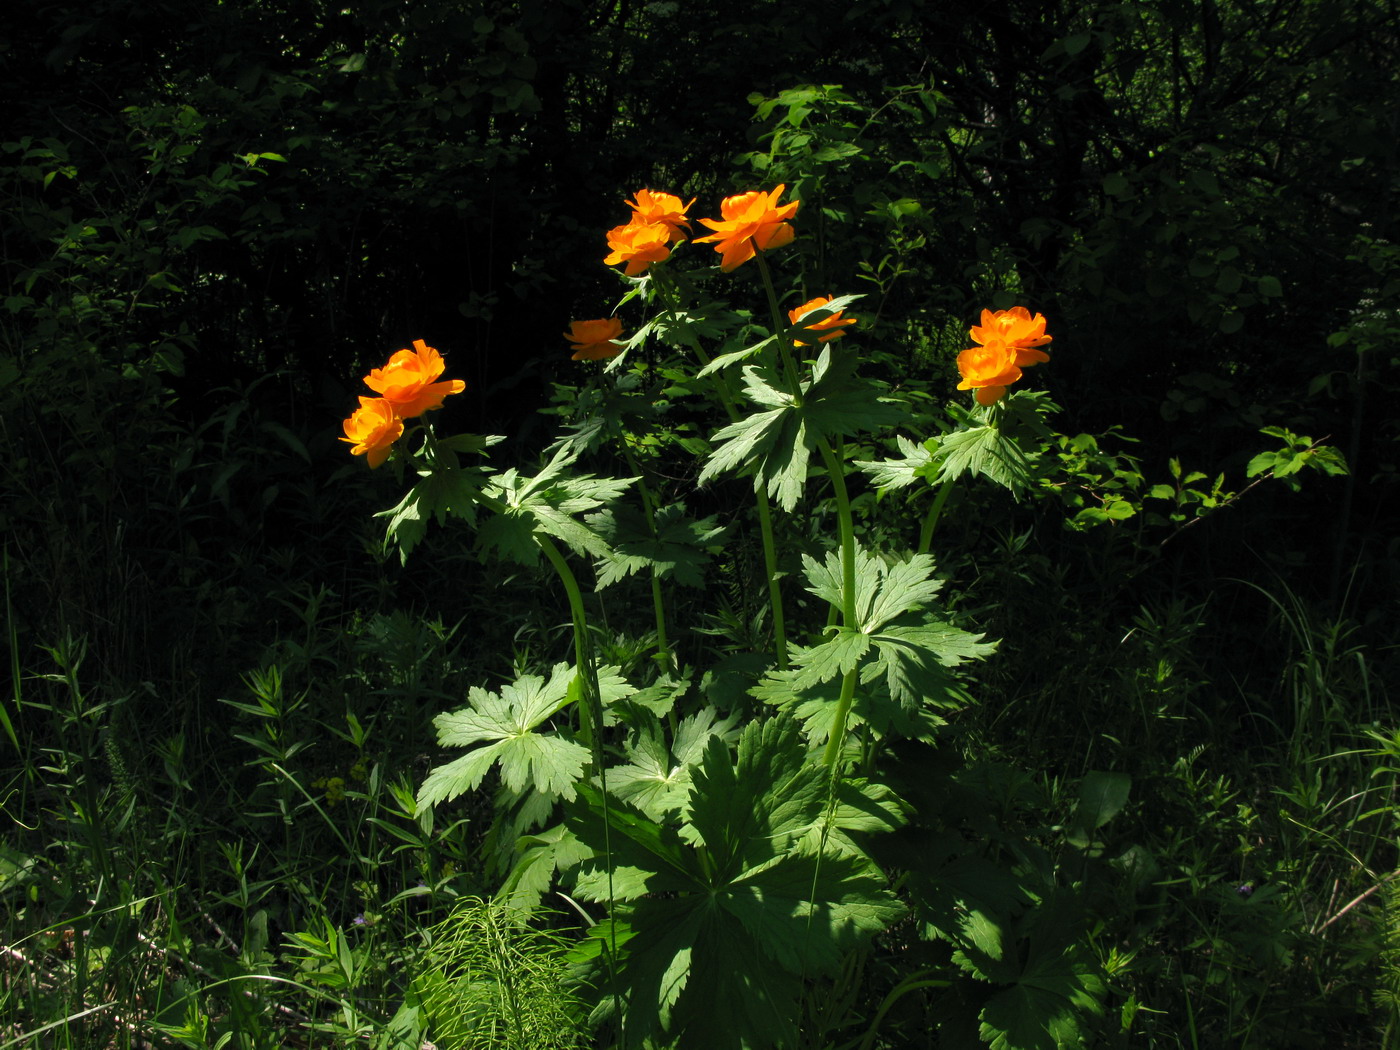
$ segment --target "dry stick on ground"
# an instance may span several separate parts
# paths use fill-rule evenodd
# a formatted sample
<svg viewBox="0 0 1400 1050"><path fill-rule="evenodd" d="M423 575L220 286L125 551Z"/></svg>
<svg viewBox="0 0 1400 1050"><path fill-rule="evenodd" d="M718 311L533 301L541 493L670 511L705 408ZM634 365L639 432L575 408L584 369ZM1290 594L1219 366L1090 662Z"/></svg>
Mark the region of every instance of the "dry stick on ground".
<svg viewBox="0 0 1400 1050"><path fill-rule="evenodd" d="M1347 904L1334 915L1312 931L1313 934L1318 934L1337 921L1359 904L1382 888L1391 880L1400 874L1400 869L1385 876L1376 884L1359 895Z"/></svg>

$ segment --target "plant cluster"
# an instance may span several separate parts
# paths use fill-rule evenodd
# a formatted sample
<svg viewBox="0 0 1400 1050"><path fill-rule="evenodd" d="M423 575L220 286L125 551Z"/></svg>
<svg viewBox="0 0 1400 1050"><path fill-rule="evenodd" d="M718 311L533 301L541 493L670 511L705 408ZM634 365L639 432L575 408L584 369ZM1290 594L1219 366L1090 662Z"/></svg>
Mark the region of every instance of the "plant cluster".
<svg viewBox="0 0 1400 1050"><path fill-rule="evenodd" d="M638 303L648 316L628 339L619 316L573 323L567 333L576 360L608 362L572 398L576 408L538 471L494 470L475 461L503 438L466 434L443 438L425 421L416 447L393 460L417 479L388 517L388 537L406 559L432 522L465 522L483 559L551 567L569 602L574 658L492 689L472 687L466 707L434 718L439 745L466 752L432 770L418 790L417 806L437 810L491 782L495 795L490 864L504 873L498 900L526 917L562 885L589 927L573 955L592 1018L618 1046L820 1046L862 1024L866 1043L877 1037L884 1011L871 1016L861 975L903 929L941 960L893 981L926 997L928 1024L947 1040L978 1039L1001 1048L1071 1046L1101 1010L1108 974L1092 951L1083 885L1049 851L997 815L1001 777L961 761L956 714L976 702L965 671L996 648L948 605L932 551L936 527L956 484L981 478L1018 495L1047 491L1057 477L1051 401L1034 391L1007 392L1028 366L1049 361L1046 317L1021 307L983 312L957 362L971 407L908 398L863 373L859 319L845 312L859 297L780 293L769 259L795 240L798 200L781 203L782 187L730 196L693 244L714 243L721 278L752 261L767 301L767 323L715 293L713 271L681 265L689 207L673 194L639 190L628 222L609 231L607 265L624 265L620 310ZM742 609L743 631L677 629L678 590L705 580L758 574L763 597ZM597 627L608 597L633 575L649 583L653 624L627 664L606 663ZM1101 852L1100 829L1128 802L1129 777L1101 772L1087 775L1067 841L1082 856ZM669 491L672 477L694 477L701 490L749 489L749 510L722 527L714 514L697 518ZM886 529L858 528L854 487L929 498L927 508L886 511ZM722 588L687 598L685 622L734 622ZM761 538L761 565L726 556L725 534L749 518ZM384 461L402 426L365 439ZM592 566L601 614L579 583L579 565ZM626 464L627 477L591 473L591 462ZM678 439L681 416L695 438Z"/></svg>

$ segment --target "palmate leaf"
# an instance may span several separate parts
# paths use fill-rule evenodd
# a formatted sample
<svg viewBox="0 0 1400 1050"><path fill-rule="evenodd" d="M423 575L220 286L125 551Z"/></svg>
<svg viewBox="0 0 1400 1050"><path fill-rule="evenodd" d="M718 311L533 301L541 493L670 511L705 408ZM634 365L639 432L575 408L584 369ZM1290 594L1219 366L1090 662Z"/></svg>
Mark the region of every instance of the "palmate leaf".
<svg viewBox="0 0 1400 1050"><path fill-rule="evenodd" d="M858 627L843 627L821 644L795 653L792 661L801 670L791 681L791 688L798 694L860 666L860 680L866 684L883 677L888 695L905 708L916 709L923 702L945 707L960 706L961 693L947 669L989 655L996 647L971 633L931 618L922 612L942 588L942 581L932 578L934 561L926 554L885 562L858 548L856 552L857 612ZM841 602L841 568L839 555L833 551L823 563L804 556L804 567L810 592L833 605Z"/></svg>
<svg viewBox="0 0 1400 1050"><path fill-rule="evenodd" d="M787 670L770 669L749 691L750 696L798 719L805 737L814 747L823 743L830 737L839 703L841 684L835 679L797 689L794 683L803 672L804 647L792 646L788 652L795 665ZM857 695L857 704L849 714L849 726L856 726L864 721Z"/></svg>
<svg viewBox="0 0 1400 1050"><path fill-rule="evenodd" d="M1089 918L1076 891L1058 885L1052 859L1020 836L1006 832L988 811L987 799L1008 788L1011 770L984 762L957 773L909 770L919 781L940 784L919 805L963 826L960 830L916 828L886 856L889 863L915 862L906 886L923 921L922 937L947 941L955 948L951 959L965 975L933 1004L941 1031L962 1039L958 1045L976 1045L977 1036L1002 1050L1067 1050L1080 1047L1080 1017L1098 1013L1105 988L1100 963L1087 947Z"/></svg>
<svg viewBox="0 0 1400 1050"><path fill-rule="evenodd" d="M853 352L837 353L830 342L823 345L816 360L812 364L813 382L804 391L804 402L809 428L816 434L830 439L878 429L905 421L909 416L908 406L901 400L883 396L883 387L857 374L858 355Z"/></svg>
<svg viewBox="0 0 1400 1050"><path fill-rule="evenodd" d="M667 747L659 720L654 718L625 746L630 763L607 770L608 789L618 798L629 802L653 820L662 820L667 813L680 811L688 801L691 784L691 771L712 735L728 740L735 718L719 719L714 707L707 707L679 722L674 746Z"/></svg>
<svg viewBox="0 0 1400 1050"><path fill-rule="evenodd" d="M860 857L869 856L863 844L856 841L851 833L876 834L896 829L907 823L913 809L888 786L853 777L843 777L836 786L834 803L821 820L806 832L799 848L811 851L835 852Z"/></svg>
<svg viewBox="0 0 1400 1050"><path fill-rule="evenodd" d="M1018 933L1025 941L1023 962L1007 956L997 961L995 982L1004 986L988 999L980 1015L980 1036L995 1050L1069 1050L1081 1046L1081 1017L1086 1014L1097 1015L1101 1010L1100 1000L1106 990L1099 964L1083 946L1074 921L1075 909L1063 891L1053 892L1022 920ZM976 948L967 947L955 955L965 958L978 953Z"/></svg>
<svg viewBox="0 0 1400 1050"><path fill-rule="evenodd" d="M1041 392L1020 391L991 406L963 413L964 427L939 437L934 455L939 467L938 480L950 480L966 473L979 474L1005 487L1018 497L1035 483L1034 471L1040 445L1054 439L1043 419L1058 408Z"/></svg>
<svg viewBox="0 0 1400 1050"><path fill-rule="evenodd" d="M576 553L601 558L609 556L612 550L606 540L576 517L617 499L636 479L597 478L591 475L569 473L577 452L566 445L557 448L550 462L534 477L523 476L513 469L492 477L484 493L505 506L504 512L492 515L478 531L478 544L485 549L495 549L512 561L532 566L538 559L539 553L534 537L538 533L558 539Z"/></svg>
<svg viewBox="0 0 1400 1050"><path fill-rule="evenodd" d="M634 1047L659 1032L687 1050L777 1046L791 1041L803 976L835 973L845 953L897 919L903 913L878 867L860 852L845 848L848 838L812 833L827 818L838 828L874 830L898 825L903 813L885 794L859 784L828 818L826 770L811 760L789 720L750 722L733 757L721 738L711 735L693 777L685 814L689 822L679 831L662 826L621 801L608 802L589 785L566 810L579 839L598 854L581 875L575 892L592 900L607 900L604 823L612 830L613 900L618 900L616 871L625 871L629 892L636 872L651 871L642 881L646 895L615 907L615 918L626 924L626 942L619 946L616 973L627 1002L627 1044ZM607 977L599 974L600 995L608 996ZM594 944L593 954L610 950L608 943Z"/></svg>
<svg viewBox="0 0 1400 1050"><path fill-rule="evenodd" d="M737 877L742 870L764 865L783 853L820 815L826 804L827 777L823 769L807 759L807 751L798 743L795 727L786 719L751 722L742 734L734 758L721 740L711 738L693 775L694 787L681 834L688 842L705 844L717 872Z"/></svg>
<svg viewBox="0 0 1400 1050"><path fill-rule="evenodd" d="M807 648L794 655L794 664L800 669L791 686L799 693L824 682L828 682L855 669L870 650L872 643L869 635L859 630L850 628L837 628L834 633L819 645Z"/></svg>
<svg viewBox="0 0 1400 1050"><path fill-rule="evenodd" d="M903 458L897 459L893 458L877 461L856 461L855 465L869 475L876 487L885 490L895 490L903 488L921 479L936 476L937 468L935 458L928 445L937 448L936 440L927 444L920 444L902 436L896 436L896 442Z"/></svg>
<svg viewBox="0 0 1400 1050"><path fill-rule="evenodd" d="M936 687L927 679L922 680L921 687L932 691L919 694L911 703L908 691L901 690L901 701L891 697L887 687L887 669L881 664L871 662L866 664L847 717L847 730L867 723L879 738L893 734L909 738L927 738L947 722L928 706L951 708L965 706L969 699L951 674L941 669L930 673L930 679L936 674ZM807 650L793 646L789 651L794 666L785 671L771 670L750 690L750 696L793 715L801 722L803 734L814 747L825 743L831 735L839 706L841 683L837 678L815 684L805 681L800 689L796 683L806 672Z"/></svg>
<svg viewBox="0 0 1400 1050"><path fill-rule="evenodd" d="M535 732L539 726L568 703L574 672L567 664L555 664L549 679L529 674L502 688L499 695L474 686L469 692L469 707L456 712L441 714L434 719L440 746L472 748L469 753L432 770L418 792L418 805L426 806L450 799L479 786L488 771L499 763L502 783L517 794L528 789L551 798L572 798L590 754L585 746L557 733ZM619 677L602 699L606 702L630 691ZM603 669L600 678L616 678L607 669Z"/></svg>
<svg viewBox="0 0 1400 1050"><path fill-rule="evenodd" d="M486 473L478 468L440 468L420 472L420 480L405 495L398 505L374 516L388 518L386 541L396 543L403 563L424 536L430 519L442 525L449 517L459 517L471 525L475 522L476 500L488 483Z"/></svg>
<svg viewBox="0 0 1400 1050"><path fill-rule="evenodd" d="M791 669L770 671L750 693L761 701L789 711L802 721L805 735L815 744L830 738L839 698L838 678L856 669L860 679L849 714L850 725L868 724L878 735L927 736L944 721L929 708L958 708L969 702L951 669L992 653L996 645L939 619L927 609L943 585L931 576L935 565L927 554L885 561L856 548L857 626L837 628L817 646L791 648ZM841 603L841 567L839 554L832 552L823 562L804 557L804 568L809 591L830 604Z"/></svg>
<svg viewBox="0 0 1400 1050"><path fill-rule="evenodd" d="M796 506L808 475L811 456L824 442L898 422L908 414L902 403L882 396L880 387L856 375L854 355L836 357L830 344L825 344L812 367L811 379L802 381L800 400L773 368L763 364L743 367L746 394L752 402L767 408L720 429L712 438L713 449L699 477L702 482L725 473L754 472L756 488L763 488L788 512Z"/></svg>
<svg viewBox="0 0 1400 1050"><path fill-rule="evenodd" d="M948 480L967 474L981 475L1018 494L1029 488L1032 482L1031 461L1017 442L1008 439L994 426L984 425L965 430L955 431L942 437L937 452L941 479Z"/></svg>
<svg viewBox="0 0 1400 1050"><path fill-rule="evenodd" d="M764 337L758 342L742 348L721 353L715 357L697 373L697 378L703 378L740 361L746 360L776 346L776 340L770 335Z"/></svg>
<svg viewBox="0 0 1400 1050"><path fill-rule="evenodd" d="M754 413L721 429L711 439L713 449L702 470L698 480L702 483L727 473L739 474L750 469L756 473L755 488L763 486L789 510L797 504L805 478L810 451L807 445L801 410L792 405L788 404L767 411ZM745 376L751 380L757 376L758 370L746 366Z"/></svg>
<svg viewBox="0 0 1400 1050"><path fill-rule="evenodd" d="M558 825L545 831L521 837L517 844L519 855L494 899L520 915L528 915L538 908L544 895L553 883L557 871L570 869L591 855L591 851L580 843L564 825Z"/></svg>
<svg viewBox="0 0 1400 1050"><path fill-rule="evenodd" d="M968 698L948 669L968 661L981 659L995 651L996 643L981 641L982 635L969 633L949 624L932 619L921 623L893 624L870 636L879 657L861 669L861 681L870 682L883 675L889 695L905 708L914 708L923 703L946 708L962 707Z"/></svg>
<svg viewBox="0 0 1400 1050"><path fill-rule="evenodd" d="M859 630L870 634L902 614L923 608L942 588L944 581L932 578L935 563L930 555L911 555L903 559L881 560L857 545L855 554L856 612ZM803 561L809 591L830 604L841 606L842 576L840 554L832 551L822 563L804 554Z"/></svg>
<svg viewBox="0 0 1400 1050"><path fill-rule="evenodd" d="M598 564L597 585L599 589L646 568L653 568L658 575L687 586L702 587L706 584L704 569L711 559L706 548L717 545L725 530L716 524L714 515L698 521L685 517L685 504L679 502L659 507L654 514L655 531L648 527L642 510L630 507L616 507L590 514L585 521L611 548Z"/></svg>

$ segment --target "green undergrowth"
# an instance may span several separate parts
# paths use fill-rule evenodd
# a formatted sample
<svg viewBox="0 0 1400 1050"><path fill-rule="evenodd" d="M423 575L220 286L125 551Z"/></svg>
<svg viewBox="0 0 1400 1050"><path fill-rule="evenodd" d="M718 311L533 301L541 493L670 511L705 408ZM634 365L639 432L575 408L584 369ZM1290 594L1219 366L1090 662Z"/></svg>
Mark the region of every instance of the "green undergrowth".
<svg viewBox="0 0 1400 1050"><path fill-rule="evenodd" d="M3 808L14 829L0 849L4 910L0 1045L85 1047L202 1046L531 1046L587 1046L563 948L584 924L565 899L555 898L556 915L527 926L487 901L490 809L468 805L445 827L414 801L428 760L410 727L450 702L479 639L408 611L352 617L347 631L324 593L299 607L302 630L282 640L224 701L227 732L170 715L153 697L94 675L81 638L51 647L37 666L17 668L18 691L6 709L22 743L46 742L8 772ZM1024 914L1033 965L1036 923L1083 922L1106 982L1107 1010L1085 1033L1086 1045L1134 1047L1369 1045L1394 1038L1397 941L1394 913L1400 740L1387 715L1388 652L1369 643L1362 624L1321 615L1290 590L1240 584L1213 599L1145 604L1125 622L1100 609L1076 620L1041 617L1004 665L989 664L980 688L991 698L946 758L952 795L923 798L928 769L896 767L895 780L921 813L941 814L924 832L948 843L991 835L1056 888ZM947 1045L928 1041L927 997L947 979L950 958L895 924L845 985L844 1011L865 1018L870 1046ZM516 638L500 639L522 662L560 647L552 625L524 608ZM1217 616L1217 603L1252 603L1265 635L1252 652ZM985 864L963 846L949 854L946 885L906 881L900 895L945 892ZM889 843L881 859L918 869L900 850L921 849L918 822ZM962 808L990 794L1002 801L994 814ZM1073 635L1078 661L1054 659ZM1097 804L1104 819L1076 815Z"/></svg>

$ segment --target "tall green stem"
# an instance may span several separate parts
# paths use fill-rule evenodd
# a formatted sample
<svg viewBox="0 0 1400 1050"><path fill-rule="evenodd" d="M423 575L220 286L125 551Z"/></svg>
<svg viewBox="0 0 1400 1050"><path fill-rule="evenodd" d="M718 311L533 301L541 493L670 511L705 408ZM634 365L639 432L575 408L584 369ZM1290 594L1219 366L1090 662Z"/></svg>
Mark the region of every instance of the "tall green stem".
<svg viewBox="0 0 1400 1050"><path fill-rule="evenodd" d="M662 586L657 569L653 566L650 575L652 597L657 635L657 659L664 673L670 673L675 665L668 641ZM630 470L638 478L637 487L642 499L643 510L648 529L654 537L656 533L655 514L655 504L645 480L644 475L631 450L627 447L625 435L619 434L622 449Z"/></svg>
<svg viewBox="0 0 1400 1050"><path fill-rule="evenodd" d="M777 563L771 508L767 494L760 484L755 490L756 506L764 554L770 612L773 626L775 664L780 669L788 668L788 659L784 612ZM715 389L731 422L739 422L741 415L723 375L717 372L712 374ZM710 358L697 341L689 340L690 346L703 366L708 366Z"/></svg>
<svg viewBox="0 0 1400 1050"><path fill-rule="evenodd" d="M824 438L818 442L818 449L826 466L836 500L840 533L840 553L842 577L841 609L843 625L847 630L858 630L854 526L852 510L846 485L843 458L839 441L835 452ZM842 687L829 739L823 758L824 765L835 775L836 765L843 745L849 714L854 698L857 672L854 668L843 676ZM775 288L763 254L759 250L755 258L768 298L775 337L785 330ZM780 340L779 352L793 397L800 404L802 392L799 376L790 348Z"/></svg>
<svg viewBox="0 0 1400 1050"><path fill-rule="evenodd" d="M599 734L602 724L601 695L589 632L586 608L578 582L567 561L551 538L537 531L533 536L537 545L549 561L565 588L571 612L576 667L582 679L583 699L580 716L580 735L589 747L601 776L603 767ZM497 499L478 493L476 499L481 506L497 514L508 514L507 506Z"/></svg>
<svg viewBox="0 0 1400 1050"><path fill-rule="evenodd" d="M615 898L613 879L614 870L610 841L611 819L608 811L609 803L601 740L602 718L601 695L581 590L573 573L562 553L548 536L536 532L535 541L555 569L568 595L573 626L576 666L582 682L583 697L580 706L580 735L590 750L594 767L598 775L603 808L604 853L607 859L608 903L611 911ZM616 969L617 949L615 924L610 924L611 935L608 967L615 1012L625 1032L625 1019Z"/></svg>
<svg viewBox="0 0 1400 1050"><path fill-rule="evenodd" d="M855 542L852 510L845 481L842 457L837 452L843 447L838 443L838 451L834 451L823 438L818 446L831 481L837 505L842 576L842 607L843 625L849 628L858 628L856 602Z"/></svg>
<svg viewBox="0 0 1400 1050"><path fill-rule="evenodd" d="M788 666L788 658L785 621L771 511L767 493L759 489L755 494L764 554L770 609L774 633L775 660L778 670L785 670Z"/></svg>
<svg viewBox="0 0 1400 1050"><path fill-rule="evenodd" d="M601 697L588 629L587 615L580 587L567 561L551 539L537 532L533 538L554 568L565 588L571 611L576 666L582 682L583 702L580 706L580 735L592 753L595 766L601 774L603 767L600 733L602 721Z"/></svg>
<svg viewBox="0 0 1400 1050"><path fill-rule="evenodd" d="M949 477L941 483L922 525L919 539L918 554L925 554L929 551L933 534L952 489L955 478Z"/></svg>
<svg viewBox="0 0 1400 1050"><path fill-rule="evenodd" d="M844 476L844 465L841 456L822 439L819 448L831 480L837 505L841 550L842 592L842 626L849 630L860 629L857 604L854 525L852 511ZM834 775L844 740L850 709L853 704L857 670L853 668L844 674L830 736L823 757L823 763Z"/></svg>
<svg viewBox="0 0 1400 1050"><path fill-rule="evenodd" d="M761 251L756 251L755 258L768 299L775 338L787 328L782 319L782 313L771 274ZM780 340L778 346L781 361L796 403L800 403L802 399L802 392L798 372L790 348Z"/></svg>

